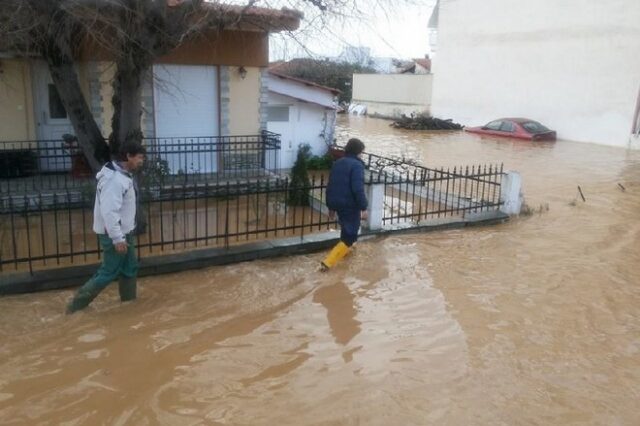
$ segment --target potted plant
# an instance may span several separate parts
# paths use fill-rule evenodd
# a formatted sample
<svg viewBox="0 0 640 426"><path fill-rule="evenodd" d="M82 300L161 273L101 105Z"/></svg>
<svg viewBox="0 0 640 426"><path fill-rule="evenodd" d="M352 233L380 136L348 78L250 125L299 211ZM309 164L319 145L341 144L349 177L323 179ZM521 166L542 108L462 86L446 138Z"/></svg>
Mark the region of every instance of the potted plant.
<svg viewBox="0 0 640 426"><path fill-rule="evenodd" d="M64 148L71 155L71 173L73 178L84 178L93 176L93 173L82 151L79 146L77 138L73 135L67 134L62 135Z"/></svg>

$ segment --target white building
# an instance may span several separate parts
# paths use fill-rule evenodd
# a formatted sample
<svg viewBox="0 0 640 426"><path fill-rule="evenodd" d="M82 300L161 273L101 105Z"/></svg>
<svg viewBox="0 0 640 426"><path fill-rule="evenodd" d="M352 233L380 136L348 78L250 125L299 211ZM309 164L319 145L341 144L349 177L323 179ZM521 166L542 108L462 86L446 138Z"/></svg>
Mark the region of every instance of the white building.
<svg viewBox="0 0 640 426"><path fill-rule="evenodd" d="M280 168L287 169L292 167L296 158L298 147L303 144L310 145L313 155L324 155L333 142L336 116L336 97L341 91L320 85L308 81L287 76L271 70L267 73L268 95L267 118L267 130L281 135L281 145Z"/></svg>
<svg viewBox="0 0 640 426"><path fill-rule="evenodd" d="M591 0L542 0L517 2L517 8L512 0L440 0L431 23L437 23L437 53L433 63L434 81L432 111L435 116L452 119L467 125L479 125L503 116L522 116L537 120L558 131L559 138L619 146L638 145L638 138L629 136L639 131L638 117L640 80L640 0L595 1Z"/></svg>
<svg viewBox="0 0 640 426"><path fill-rule="evenodd" d="M429 36L428 34L430 56L432 57L436 54L437 48L437 43L438 23L440 6L439 4L439 0L437 0L436 4L433 10L430 18L428 24Z"/></svg>

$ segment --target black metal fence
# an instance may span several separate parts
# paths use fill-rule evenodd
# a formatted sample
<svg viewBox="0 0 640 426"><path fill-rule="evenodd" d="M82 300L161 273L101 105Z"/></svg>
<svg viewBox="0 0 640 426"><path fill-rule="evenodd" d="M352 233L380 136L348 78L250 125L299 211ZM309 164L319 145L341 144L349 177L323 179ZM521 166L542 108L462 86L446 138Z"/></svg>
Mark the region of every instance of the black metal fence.
<svg viewBox="0 0 640 426"><path fill-rule="evenodd" d="M154 182L162 184L211 181L219 181L242 178L257 178L276 173L279 168L279 154L280 144L279 135L268 132L263 132L259 135L212 137L186 137L144 138L143 142L148 151L145 172ZM89 182L93 183L93 175L76 144L58 140L41 140L36 141L0 142L0 194L21 194L29 192L81 189Z"/></svg>
<svg viewBox="0 0 640 426"><path fill-rule="evenodd" d="M142 203L142 216L146 229L138 238L138 253L141 257L156 254L197 249L201 247L226 247L251 241L304 235L335 227L335 221L329 219L325 208L321 207L326 186L325 176L311 177L309 186L294 188L288 178L272 178L250 183L227 181L223 186L206 182L197 187L173 184L163 189L163 193L155 197L144 196ZM10 208L0 214L0 272L43 269L97 261L100 257L98 241L92 229L94 195L84 193L74 196L69 189L64 192L55 194L50 202L43 202L41 192L36 199L27 194L10 198ZM290 198L292 191L304 192L308 201L305 205L292 205Z"/></svg>
<svg viewBox="0 0 640 426"><path fill-rule="evenodd" d="M138 238L139 257L197 249L203 247L227 247L252 241L305 235L338 227L329 217L325 199L328 172L318 172L307 185L295 186L288 178L270 174L258 179L201 180L194 183L192 178L158 184L148 179L141 187L142 213L147 228ZM100 258L98 240L92 229L93 218L94 182L84 189L68 188L52 192L42 190L5 195L0 213L0 273L15 271L29 271L95 262ZM397 159L365 154L363 158L367 167L366 184L370 192L371 209L379 212L381 226L415 226L436 218L465 217L469 214L499 210L501 203L502 166L475 166L450 169L431 169ZM237 161L263 161L265 156L251 156ZM158 148L150 152L174 153ZM301 206L291 201L303 199Z"/></svg>
<svg viewBox="0 0 640 426"><path fill-rule="evenodd" d="M421 166L405 159L385 157L367 153L362 156L371 175L371 181L384 185L384 206L383 225L407 223L415 223L431 219L455 216L465 216L469 214L497 210L502 206L501 189L503 173L503 165L477 165L435 169Z"/></svg>

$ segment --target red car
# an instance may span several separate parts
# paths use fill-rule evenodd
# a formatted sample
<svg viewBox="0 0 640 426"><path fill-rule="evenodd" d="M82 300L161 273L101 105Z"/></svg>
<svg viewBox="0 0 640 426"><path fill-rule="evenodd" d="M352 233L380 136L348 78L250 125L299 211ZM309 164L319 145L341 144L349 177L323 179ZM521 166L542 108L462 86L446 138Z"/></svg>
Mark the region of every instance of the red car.
<svg viewBox="0 0 640 426"><path fill-rule="evenodd" d="M556 132L549 129L538 122L524 118L505 118L493 121L481 127L464 128L468 132L496 136L502 136L530 140L556 140Z"/></svg>

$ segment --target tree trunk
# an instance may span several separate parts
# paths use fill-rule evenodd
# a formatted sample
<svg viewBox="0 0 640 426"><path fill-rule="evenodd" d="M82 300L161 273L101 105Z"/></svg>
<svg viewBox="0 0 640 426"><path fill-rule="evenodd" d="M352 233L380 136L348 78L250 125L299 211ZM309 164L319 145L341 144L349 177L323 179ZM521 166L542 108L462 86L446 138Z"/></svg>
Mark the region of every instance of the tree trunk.
<svg viewBox="0 0 640 426"><path fill-rule="evenodd" d="M142 83L148 69L143 67L129 67L123 61L116 64L117 68L113 83L112 104L114 108L112 119L112 133L110 137L110 146L112 154L117 155L121 145L132 140L141 144L143 136L141 129L142 103ZM138 203L136 211L136 235L145 234L148 225L144 207L142 201L145 196L144 192L139 192L138 197ZM146 187L144 173L140 172L135 177L141 190Z"/></svg>
<svg viewBox="0 0 640 426"><path fill-rule="evenodd" d="M118 68L113 83L113 95L112 102L114 109L114 114L112 120L112 134L110 140L112 153L116 154L122 144L128 141L132 141L141 142L143 135L141 129L142 105L142 87L143 77L148 69L135 67L128 67L118 63Z"/></svg>
<svg viewBox="0 0 640 426"><path fill-rule="evenodd" d="M89 108L78 81L78 77L73 66L73 62L61 62L48 60L49 68L52 79L59 93L60 97L72 123L80 147L85 155L92 170L95 172L99 171L103 163L109 159L108 153L108 149L103 136Z"/></svg>
<svg viewBox="0 0 640 426"><path fill-rule="evenodd" d="M74 66L75 58L73 52L80 39L81 29L75 26L62 14L57 10L55 2L35 2L33 3L43 16L51 21L46 29L46 34L39 45L40 52L47 62L52 79L55 85L75 131L78 143L92 170L96 173L101 168L102 163L109 160L108 147L82 92Z"/></svg>

